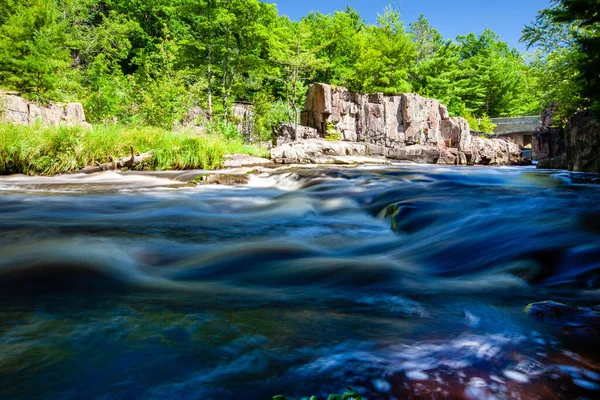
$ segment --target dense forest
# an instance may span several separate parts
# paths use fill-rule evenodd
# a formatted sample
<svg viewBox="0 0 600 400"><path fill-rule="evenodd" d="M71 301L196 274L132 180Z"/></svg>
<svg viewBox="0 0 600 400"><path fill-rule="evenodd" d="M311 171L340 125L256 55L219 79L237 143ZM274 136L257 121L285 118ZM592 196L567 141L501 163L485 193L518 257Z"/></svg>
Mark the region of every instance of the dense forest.
<svg viewBox="0 0 600 400"><path fill-rule="evenodd" d="M0 0L0 86L39 101L82 101L91 122L114 122L172 128L192 106L204 109L209 123L227 130L231 105L235 101L249 102L255 105L257 141L269 137L273 123L296 120L308 83L315 81L344 86L354 91L387 93L412 92L435 98L448 105L450 112L485 124L487 117L539 114L552 100L558 100L562 117L592 103L598 89L598 0L566 0L555 2L553 7L540 13L537 20L524 30L523 40L531 47L531 52L524 53L512 48L490 29L478 35L471 33L452 39L444 38L423 16L410 23L403 21L400 10L390 5L381 11L375 24L369 24L352 7L330 14L310 13L297 22L279 14L275 5L254 0Z"/></svg>

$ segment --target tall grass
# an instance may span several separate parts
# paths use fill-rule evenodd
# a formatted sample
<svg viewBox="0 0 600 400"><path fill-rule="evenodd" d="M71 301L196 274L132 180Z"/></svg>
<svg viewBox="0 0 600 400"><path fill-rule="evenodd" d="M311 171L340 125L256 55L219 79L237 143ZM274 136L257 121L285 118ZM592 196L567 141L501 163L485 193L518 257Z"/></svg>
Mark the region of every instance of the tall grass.
<svg viewBox="0 0 600 400"><path fill-rule="evenodd" d="M0 124L0 174L53 175L78 170L88 165L110 162L111 158L115 159L125 157L130 154L129 146L134 146L135 151L141 153L155 150L154 158L139 166L140 169L155 170L214 169L222 165L225 155L237 153L266 157L267 151L256 146L246 145L239 139L226 137L219 134L198 134L191 131L172 131L150 127L131 127L104 125L97 125L92 128L80 127L19 126L8 124Z"/></svg>

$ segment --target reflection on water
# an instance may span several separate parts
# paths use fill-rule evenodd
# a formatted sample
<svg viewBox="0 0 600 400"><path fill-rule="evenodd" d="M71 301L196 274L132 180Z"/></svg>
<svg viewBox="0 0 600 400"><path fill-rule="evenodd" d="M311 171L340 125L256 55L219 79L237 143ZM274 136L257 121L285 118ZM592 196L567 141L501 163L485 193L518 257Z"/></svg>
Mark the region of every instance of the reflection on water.
<svg viewBox="0 0 600 400"><path fill-rule="evenodd" d="M0 177L0 397L15 399L134 399L270 399L275 393L298 397L339 392L350 386L370 399L422 399L596 398L600 393L600 348L595 337L582 337L560 324L543 324L522 312L528 303L550 299L573 305L593 307L600 304L600 187L593 176L543 172L528 168L440 168L429 165L346 169L304 169L253 175L247 187L187 186L194 173L76 175L50 178Z"/></svg>

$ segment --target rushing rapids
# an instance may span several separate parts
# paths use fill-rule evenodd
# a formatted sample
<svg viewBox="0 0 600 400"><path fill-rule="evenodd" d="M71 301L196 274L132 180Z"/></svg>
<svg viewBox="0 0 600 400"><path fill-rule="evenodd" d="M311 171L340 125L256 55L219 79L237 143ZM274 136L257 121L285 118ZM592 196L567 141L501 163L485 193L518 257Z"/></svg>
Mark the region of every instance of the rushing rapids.
<svg viewBox="0 0 600 400"><path fill-rule="evenodd" d="M247 186L190 186L194 173L76 175L50 178L0 177L0 397L10 399L167 399L268 399L278 394L294 397L338 393L349 386L369 399L534 399L597 398L600 394L600 348L596 337L572 335L558 324L532 319L524 309L528 304L551 300L575 307L591 307L600 305L600 186L594 176L538 171L532 168L442 168L435 166L376 167L284 170L252 175Z"/></svg>

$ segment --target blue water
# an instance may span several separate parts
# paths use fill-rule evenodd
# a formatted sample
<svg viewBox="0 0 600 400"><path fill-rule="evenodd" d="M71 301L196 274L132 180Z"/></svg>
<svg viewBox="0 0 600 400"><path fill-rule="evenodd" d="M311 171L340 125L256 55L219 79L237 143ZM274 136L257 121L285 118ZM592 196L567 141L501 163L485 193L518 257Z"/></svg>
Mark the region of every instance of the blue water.
<svg viewBox="0 0 600 400"><path fill-rule="evenodd" d="M107 173L46 178L0 177L0 399L269 399L278 393L293 397L339 393L349 386L369 399L422 399L596 398L600 396L600 345L597 340L527 318L522 308L533 301L554 300L576 306L600 305L600 187L597 176L539 171L531 168L442 168L435 166L377 167L282 170L253 175L248 186L189 186L194 173Z"/></svg>

